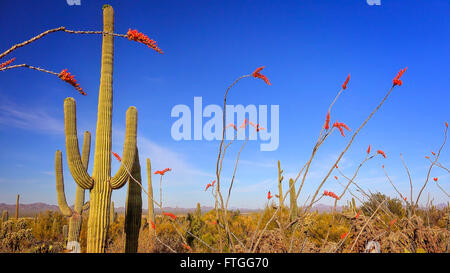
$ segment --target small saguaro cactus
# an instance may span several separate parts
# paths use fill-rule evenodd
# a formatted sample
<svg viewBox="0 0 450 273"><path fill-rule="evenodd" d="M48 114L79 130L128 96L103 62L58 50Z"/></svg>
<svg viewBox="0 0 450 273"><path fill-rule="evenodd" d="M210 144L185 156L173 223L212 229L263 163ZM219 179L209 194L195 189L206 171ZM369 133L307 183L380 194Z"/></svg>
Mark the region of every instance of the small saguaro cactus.
<svg viewBox="0 0 450 273"><path fill-rule="evenodd" d="M8 211L6 210L5 209L2 213L2 222L4 222L8 221L9 217Z"/></svg>
<svg viewBox="0 0 450 273"><path fill-rule="evenodd" d="M79 245L80 239L80 234L82 223L82 213L88 203L84 204L85 196L85 190L77 184L74 208L73 211L68 205L66 199L64 187L64 183L62 161L62 155L61 151L57 150L55 156L55 167L56 181L57 199L60 210L63 215L69 218L70 216L67 243L67 249L70 250L80 249ZM84 169L88 169L91 141L91 135L89 131L85 131L84 136L81 159Z"/></svg>
<svg viewBox="0 0 450 273"><path fill-rule="evenodd" d="M110 212L110 220L112 223L116 221L116 215L115 210L114 203L115 202L111 201Z"/></svg>
<svg viewBox="0 0 450 273"><path fill-rule="evenodd" d="M290 200L290 212L291 220L295 220L297 216L297 211L298 211L297 207L297 203L295 187L294 185L295 183L293 179L291 178L290 178L289 182L289 186L290 192L289 190Z"/></svg>
<svg viewBox="0 0 450 273"><path fill-rule="evenodd" d="M20 196L21 195L17 194L16 205L15 218L18 219L19 217L19 202Z"/></svg>
<svg viewBox="0 0 450 273"><path fill-rule="evenodd" d="M151 162L149 158L147 158L147 173L148 193L148 220L150 223L149 227L150 233L150 238L152 237L153 233L152 227L155 223L154 205L153 194L152 182L151 175L152 174L151 169Z"/></svg>
<svg viewBox="0 0 450 273"><path fill-rule="evenodd" d="M283 201L282 183L282 182L284 178L282 175L283 171L281 168L280 162L278 159L278 186L279 192L278 196L279 200L279 204L281 211L280 209L280 213L283 208L284 208Z"/></svg>
<svg viewBox="0 0 450 273"><path fill-rule="evenodd" d="M125 223L124 227L125 237L125 253L137 253L138 247L139 231L140 231L142 216L142 191L140 186L130 177L128 183L127 197L126 201L125 216ZM133 168L131 171L131 176L142 185L141 171L138 153L138 151L136 147L135 158Z"/></svg>
<svg viewBox="0 0 450 273"><path fill-rule="evenodd" d="M127 169L131 170L134 162L136 147L137 121L137 111L135 107L129 107L126 114L126 123L125 140L120 168L115 175L111 176L112 117L113 95L112 81L113 75L114 36L105 33L114 33L114 12L112 7L108 5L103 5L103 35L101 65L101 71L97 120L94 163L92 177L88 173L82 163L79 152L76 122L76 104L74 98L67 98L64 102L65 128L67 158L70 171L75 181L80 187L90 190L90 200L89 217L87 233L87 253L103 253L106 249L106 241L110 220L110 210L112 190L118 189L125 185L129 176Z"/></svg>

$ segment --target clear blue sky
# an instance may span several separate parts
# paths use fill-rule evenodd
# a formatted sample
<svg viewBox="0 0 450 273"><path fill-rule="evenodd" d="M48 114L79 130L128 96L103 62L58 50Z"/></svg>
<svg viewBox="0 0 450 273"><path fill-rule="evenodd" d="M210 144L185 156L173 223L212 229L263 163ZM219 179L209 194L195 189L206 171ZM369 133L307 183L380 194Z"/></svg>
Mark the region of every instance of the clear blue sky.
<svg viewBox="0 0 450 273"><path fill-rule="evenodd" d="M340 165L346 175L351 175L364 156L368 145L386 152L388 159L377 157L364 166L357 181L363 188L396 196L380 168L383 163L399 189L405 194L409 192L409 183L398 154L402 152L414 178L415 195L425 179L428 163L424 157L437 150L443 140L444 122L450 120L449 109L450 5L448 1L381 1L381 6L368 6L364 0L326 1L81 1L81 6L68 6L65 0L52 1L2 1L0 5L0 52L50 28L62 26L76 30L102 30L101 6L107 2L115 8L115 33L123 33L135 28L156 40L166 54L160 55L143 45L120 38L115 39L113 132L113 149L121 153L127 106L135 105L139 112L139 146L142 166L145 171L145 158L151 157L154 169L173 168L164 178L163 201L166 206L194 207L197 201L204 205L213 205L211 194L203 192L205 185L213 179L218 148L218 141L174 141L169 133L174 119L169 114L175 104L193 105L193 96L203 96L203 104L222 104L225 88L238 77L264 65L263 73L272 81L272 87L257 79L245 79L229 95L229 104L280 105L280 146L275 152L261 152L257 141L250 142L243 151L230 206L256 208L265 204L267 191L277 192L277 160L281 160L287 178L295 175L308 158L324 120L327 109L348 73L352 75L348 87L334 107L331 119L343 121L354 131L379 102L392 84L392 79L401 68L408 66L401 88L396 88L389 100L362 131ZM0 202L13 203L18 192L23 203L42 202L56 204L54 169L54 152L60 148L66 157L63 129L63 100L69 96L77 99L78 131L88 130L95 134L100 67L101 39L99 35L77 35L54 33L7 56L16 58L16 63L26 63L57 71L68 68L89 95L81 96L72 87L53 76L23 68L0 72ZM303 202L314 189L350 138L350 132L345 139L335 133L321 148L314 162L299 203ZM435 203L447 202L448 198L430 181L424 193L424 202L429 192ZM64 168L67 197L72 204L75 194L75 185L64 159ZM225 161L224 177L229 178L240 143L234 145ZM444 170L436 168L431 172L449 192L450 176ZM125 188L112 193L116 206L124 206ZM342 189L332 177L323 188L340 193ZM450 155L446 146L440 160L447 168L450 164ZM113 173L119 168L118 163L113 164ZM323 203L332 204L327 198Z"/></svg>

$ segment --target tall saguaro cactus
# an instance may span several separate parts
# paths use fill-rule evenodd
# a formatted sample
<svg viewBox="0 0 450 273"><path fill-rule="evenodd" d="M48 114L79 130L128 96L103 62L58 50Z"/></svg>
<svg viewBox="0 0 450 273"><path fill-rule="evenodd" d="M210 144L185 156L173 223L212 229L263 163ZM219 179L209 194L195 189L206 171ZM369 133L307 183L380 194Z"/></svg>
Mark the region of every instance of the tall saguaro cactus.
<svg viewBox="0 0 450 273"><path fill-rule="evenodd" d="M82 223L82 213L85 207L84 203L85 197L85 189L78 185L76 190L76 194L74 207L73 211L68 205L66 199L64 188L63 170L62 163L62 152L57 149L55 156L55 169L56 179L57 199L60 210L63 215L70 218L69 221L67 244L67 249L77 253L80 248L79 244L80 238L80 234ZM87 170L89 162L90 149L91 143L91 135L89 131L85 131L84 135L81 160L84 169Z"/></svg>
<svg viewBox="0 0 450 273"><path fill-rule="evenodd" d="M134 181L129 181L133 178L129 178L127 194L125 213L125 223L124 227L125 235L125 253L137 253L138 247L138 243L139 233L141 225L142 215L142 191L140 186ZM142 185L141 171L138 153L138 151L136 147L135 158L133 168L131 172L132 177L138 181Z"/></svg>
<svg viewBox="0 0 450 273"><path fill-rule="evenodd" d="M21 195L17 194L16 205L15 218L18 219L19 217L19 202L20 196Z"/></svg>
<svg viewBox="0 0 450 273"><path fill-rule="evenodd" d="M129 107L126 114L126 125L125 140L122 157L122 164L115 175L111 177L112 114L113 90L112 86L113 75L114 35L103 34L99 96L94 163L92 177L88 174L82 163L79 151L76 124L76 104L74 98L67 98L64 103L66 146L68 163L70 171L75 181L80 187L90 190L90 205L87 235L87 252L92 253L105 252L107 233L110 221L110 207L112 190L121 188L126 183L129 176L127 170L132 168L134 161L136 146L137 120L137 111L135 107ZM112 7L108 5L103 5L103 32L114 33L114 12Z"/></svg>
<svg viewBox="0 0 450 273"><path fill-rule="evenodd" d="M281 209L280 212L280 216L281 214L281 212L284 207L283 202L282 182L284 178L282 175L283 171L281 168L281 165L279 159L278 162L278 180L279 196L279 205Z"/></svg>

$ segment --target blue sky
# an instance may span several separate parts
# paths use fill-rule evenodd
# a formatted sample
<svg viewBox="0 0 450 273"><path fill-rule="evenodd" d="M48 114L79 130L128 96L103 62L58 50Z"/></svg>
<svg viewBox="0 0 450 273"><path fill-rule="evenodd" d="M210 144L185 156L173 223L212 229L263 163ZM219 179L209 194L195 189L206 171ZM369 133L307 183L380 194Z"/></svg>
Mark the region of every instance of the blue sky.
<svg viewBox="0 0 450 273"><path fill-rule="evenodd" d="M222 104L225 90L236 78L264 65L263 73L272 81L271 87L258 79L245 79L232 89L228 99L230 104L280 105L280 146L275 152L260 152L259 141L251 141L242 152L230 206L252 208L262 207L266 200L267 190L277 193L277 160L281 160L286 179L295 175L309 157L330 104L349 72L352 76L348 87L333 108L331 119L345 122L354 131L377 105L392 84L392 79L400 69L408 66L401 87L395 89L388 101L361 132L339 166L349 176L363 159L368 145L385 151L389 158L376 157L363 167L357 181L363 188L396 196L381 168L383 164L401 192L409 194L409 182L398 154L402 153L412 173L416 195L425 178L429 165L424 157L437 150L443 141L444 121L450 121L449 100L450 23L448 18L450 3L443 1L381 1L381 6L368 6L364 0L328 1L81 1L81 6L68 6L65 0L52 1L2 1L0 12L0 52L50 28L62 26L75 30L102 30L101 6L107 2L115 8L115 33L126 33L130 27L145 33L158 42L165 54L160 55L143 45L120 38L115 39L113 133L113 149L121 154L125 122L125 110L133 104L139 111L139 147L142 167L145 171L145 159L150 156L154 169L173 168L163 179L163 204L169 206L194 207L197 201L204 205L213 205L212 196L203 189L214 177L219 141L174 141L169 133L175 119L170 116L171 108L179 103L193 107L193 96L202 96L204 105ZM16 69L0 72L0 141L2 145L0 156L0 202L13 203L18 192L23 203L42 202L56 204L54 169L54 152L60 148L66 157L63 129L63 99L73 97L77 100L78 128L80 135L85 129L95 133L100 68L101 40L100 35L74 35L56 32L7 56L16 58L16 64L24 63L58 71L68 67L89 96L81 96L72 87L53 76L25 69ZM300 198L300 205L311 194L349 140L351 133L344 138L336 133L323 145L313 163ZM224 187L226 189L241 141L233 145L224 163ZM424 193L424 203L429 192L435 203L447 202L448 198L430 181ZM75 195L75 185L64 159L64 169L67 199L72 203ZM446 171L434 167L431 176L438 177L441 185L449 192L450 175ZM112 194L116 206L124 206L126 191L126 187ZM342 187L331 177L323 188L340 194ZM450 163L448 147L444 147L440 162L448 167ZM113 174L120 166L113 162ZM328 199L323 199L326 204L333 203Z"/></svg>

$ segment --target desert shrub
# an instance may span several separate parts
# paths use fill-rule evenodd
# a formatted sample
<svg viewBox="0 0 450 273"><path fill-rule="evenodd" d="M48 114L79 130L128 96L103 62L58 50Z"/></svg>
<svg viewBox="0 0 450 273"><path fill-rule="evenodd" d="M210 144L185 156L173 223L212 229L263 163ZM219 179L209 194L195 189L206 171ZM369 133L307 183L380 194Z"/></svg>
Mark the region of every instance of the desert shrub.
<svg viewBox="0 0 450 273"><path fill-rule="evenodd" d="M375 193L370 196L369 200L363 203L361 207L361 209L364 213L366 215L372 215L372 214L383 201L386 200L386 201L382 206L384 210L384 211L388 211L397 216L400 218L404 217L406 214L404 207L403 209L402 201L399 199L395 198L391 198L383 194L379 193Z"/></svg>

